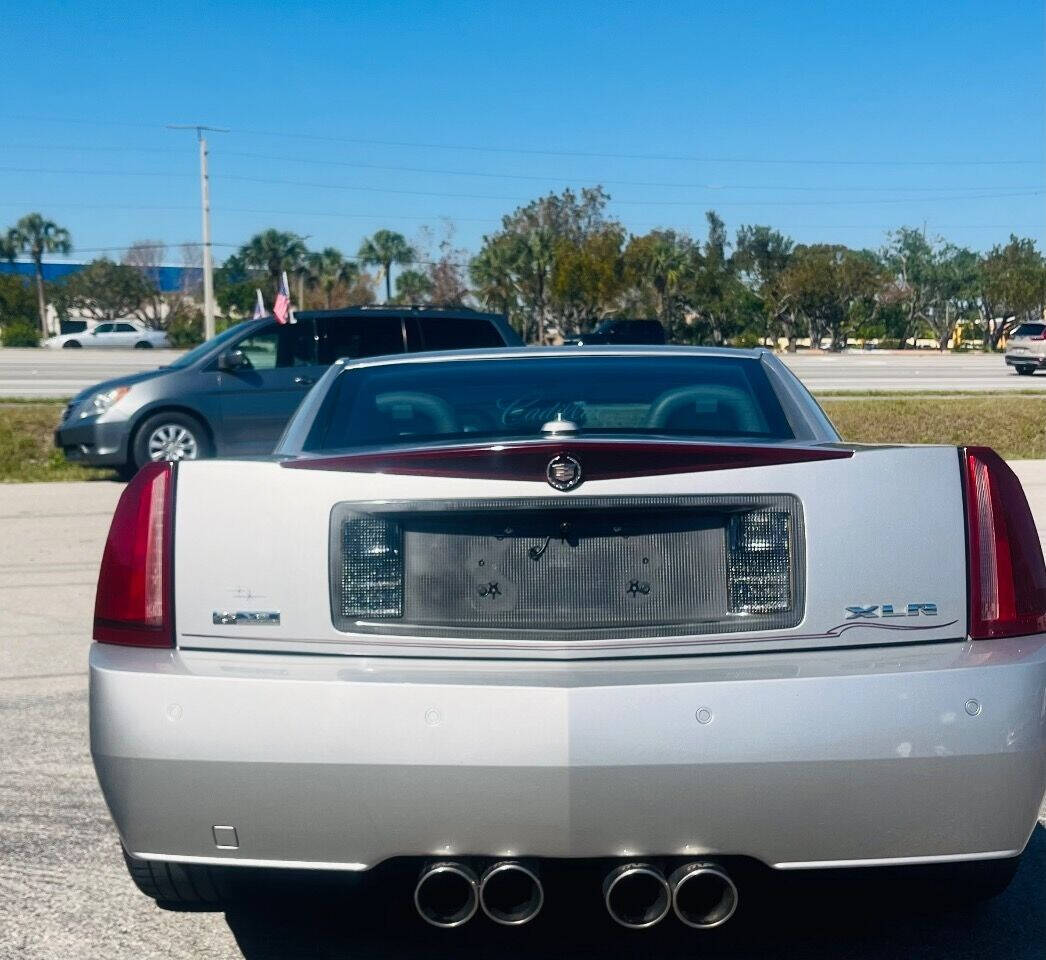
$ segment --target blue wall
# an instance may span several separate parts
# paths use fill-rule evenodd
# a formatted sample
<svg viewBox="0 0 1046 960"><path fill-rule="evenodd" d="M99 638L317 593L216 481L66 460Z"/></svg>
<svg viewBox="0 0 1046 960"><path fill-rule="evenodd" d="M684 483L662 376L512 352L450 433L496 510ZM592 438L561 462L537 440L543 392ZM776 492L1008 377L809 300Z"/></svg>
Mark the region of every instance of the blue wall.
<svg viewBox="0 0 1046 960"><path fill-rule="evenodd" d="M193 267L161 266L148 271L163 292L177 292L183 290L187 281L190 288L202 284L202 269ZM44 280L50 282L58 281L82 269L87 264L81 263L52 263L44 262L43 267ZM9 274L13 273L31 278L35 276L35 269L32 263L17 261L13 263L0 260L0 274Z"/></svg>

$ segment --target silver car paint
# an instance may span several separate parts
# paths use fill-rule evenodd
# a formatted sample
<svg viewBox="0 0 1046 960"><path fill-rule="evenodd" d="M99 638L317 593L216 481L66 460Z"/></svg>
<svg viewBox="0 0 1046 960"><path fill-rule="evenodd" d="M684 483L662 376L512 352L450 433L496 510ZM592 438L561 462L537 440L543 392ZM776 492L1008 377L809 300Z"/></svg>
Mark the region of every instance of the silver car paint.
<svg viewBox="0 0 1046 960"><path fill-rule="evenodd" d="M1037 369L1046 366L1046 340L1038 337L1022 336L1013 335L1008 338L1004 355L1005 363L1010 366L1021 367L1033 367Z"/></svg>
<svg viewBox="0 0 1046 960"><path fill-rule="evenodd" d="M653 655L866 644L954 639L966 635L965 535L958 455L953 447L900 448L865 449L845 460L590 482L560 495L567 504L595 495L794 493L802 501L807 537L807 599L804 619L792 630L647 640L573 641L562 645L473 640L463 641L340 633L332 624L328 593L328 528L331 505L344 501L397 501L548 496L552 490L545 482L465 480L458 478L390 476L284 469L272 462L201 461L179 466L176 520L175 597L178 644L184 647L380 655L498 656L568 658ZM849 620L847 608L855 604L936 602L938 614L890 621ZM261 628L213 623L215 610L279 610L281 625Z"/></svg>
<svg viewBox="0 0 1046 960"><path fill-rule="evenodd" d="M535 651L472 643L449 650L406 636L388 645L334 631L327 596L327 523L332 503L349 500L549 495L545 483L356 475L280 469L277 463L200 462L178 467L175 577L177 649L156 651L94 646L91 655L91 746L100 781L125 846L144 859L361 870L397 855L598 856L744 854L780 869L1013 857L1028 841L1046 785L1046 637L967 642L965 533L959 463L955 448L860 448L851 460L587 483L564 495L787 491L801 497L807 526L808 584L805 620L793 631L682 639L677 643ZM848 605L936 603L939 615L897 624L846 619ZM280 626L214 625L213 610L280 610ZM218 849L211 829L235 825L239 849ZM808 430L836 439L826 418L808 409ZM813 402L783 375L777 385L800 405Z"/></svg>
<svg viewBox="0 0 1046 960"><path fill-rule="evenodd" d="M460 855L568 857L739 854L782 868L1009 857L1022 850L1036 821L1044 780L1043 688L1046 681L1046 637L1017 640L677 659L570 663L472 662L132 650L95 645L91 655L92 753L106 797L127 849L146 858L363 870L395 855ZM216 824L236 826L239 850L217 850L211 831Z"/></svg>

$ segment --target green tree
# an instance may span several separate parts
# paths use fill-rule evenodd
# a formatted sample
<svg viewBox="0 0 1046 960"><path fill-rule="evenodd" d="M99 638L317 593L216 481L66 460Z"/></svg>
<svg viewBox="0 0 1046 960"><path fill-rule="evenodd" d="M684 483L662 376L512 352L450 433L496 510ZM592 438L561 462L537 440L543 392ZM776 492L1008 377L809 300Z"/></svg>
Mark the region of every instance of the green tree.
<svg viewBox="0 0 1046 960"><path fill-rule="evenodd" d="M797 314L782 285L782 276L791 261L794 244L792 240L769 226L753 225L739 228L735 243L734 262L739 275L758 302L766 326L763 332L767 335L781 333L787 338L788 352L795 352L797 336Z"/></svg>
<svg viewBox="0 0 1046 960"><path fill-rule="evenodd" d="M559 240L555 250L550 289L552 312L560 318L564 335L575 335L589 330L600 320L614 312L626 285L623 250L626 234L621 225L611 222L591 231L578 242L564 238Z"/></svg>
<svg viewBox="0 0 1046 960"><path fill-rule="evenodd" d="M884 303L898 307L902 320L899 336L899 347L904 350L908 339L918 336L920 326L927 326L935 295L937 277L938 241L929 242L922 231L907 227L902 227L890 234L889 242L882 252L882 260L892 279L883 290Z"/></svg>
<svg viewBox="0 0 1046 960"><path fill-rule="evenodd" d="M155 295L155 286L136 268L102 258L90 262L83 269L72 274L56 289L55 304L60 316L66 316L71 309L99 322L111 322L134 315L141 305Z"/></svg>
<svg viewBox="0 0 1046 960"><path fill-rule="evenodd" d="M47 336L47 305L42 266L44 255L58 253L67 254L73 249L69 231L46 219L40 214L35 212L22 217L8 233L7 242L8 250L13 249L16 254L26 254L32 259L35 271L38 313L41 333Z"/></svg>
<svg viewBox="0 0 1046 960"><path fill-rule="evenodd" d="M391 269L393 265L402 265L410 263L416 259L416 253L414 249L401 234L393 231L382 229L362 242L357 255L363 264L379 266L384 274L387 301L391 301L392 297Z"/></svg>
<svg viewBox="0 0 1046 960"><path fill-rule="evenodd" d="M1020 322L1041 319L1046 301L1046 268L1033 240L1012 235L1006 245L997 245L984 257L979 274L980 284L980 302L985 331L986 344L995 350L1001 340Z"/></svg>
<svg viewBox="0 0 1046 960"><path fill-rule="evenodd" d="M672 339L680 332L677 328L679 317L679 294L687 277L692 277L699 267L701 255L691 238L671 230L654 230L644 235L631 237L624 252L624 266L630 280L636 287L645 287L653 292L657 316Z"/></svg>
<svg viewBox="0 0 1046 960"><path fill-rule="evenodd" d="M980 258L972 251L952 245L947 245L940 250L936 259L936 278L934 303L929 312L928 323L938 340L939 350L944 351L954 335L956 327L961 321L975 319L977 315L977 302L980 283Z"/></svg>
<svg viewBox="0 0 1046 960"><path fill-rule="evenodd" d="M354 262L346 259L340 251L332 247L327 247L321 251L308 254L306 258L307 271L305 284L311 288L322 290L326 309L333 309L335 292L340 288L347 289L352 287L359 278L360 272L359 266Z"/></svg>
<svg viewBox="0 0 1046 960"><path fill-rule="evenodd" d="M521 307L516 279L516 251L515 238L502 234L494 237L485 237L483 246L478 254L469 263L469 273L473 286L473 292L482 304L515 320L519 315Z"/></svg>
<svg viewBox="0 0 1046 960"><path fill-rule="evenodd" d="M0 341L8 346L35 346L39 344L40 336L37 322L35 297L21 277L10 274L0 274Z"/></svg>
<svg viewBox="0 0 1046 960"><path fill-rule="evenodd" d="M740 278L738 265L728 253L728 243L724 221L713 211L707 211L706 216L708 227L707 238L698 257L690 256L681 283L682 297L697 328L690 338L721 345L750 325L759 308L758 302Z"/></svg>
<svg viewBox="0 0 1046 960"><path fill-rule="evenodd" d="M260 270L253 271L248 268L242 254L232 254L214 271L214 288L216 301L223 314L238 317L245 317L252 313L256 299L256 289L268 290L271 305L271 279Z"/></svg>
<svg viewBox="0 0 1046 960"><path fill-rule="evenodd" d="M885 279L879 258L871 251L855 251L841 245L816 244L797 246L790 263L782 275L782 281L787 295L792 298L800 315L806 319L812 346L817 347L825 336L830 336L830 349L842 349L849 334L859 322L866 322L875 317Z"/></svg>
<svg viewBox="0 0 1046 960"><path fill-rule="evenodd" d="M601 187L583 189L579 195L568 189L561 194L547 194L503 217L501 230L484 238L483 246L470 265L476 296L484 303L506 311L524 340L542 343L572 326L570 320L563 316L553 288L558 259L570 246L580 247L588 237L615 223L604 216L609 197Z"/></svg>
<svg viewBox="0 0 1046 960"><path fill-rule="evenodd" d="M244 268L263 272L268 280L266 292L270 299L274 296L283 272L294 273L303 262L308 252L303 239L294 233L268 229L250 238L238 251L238 257Z"/></svg>
<svg viewBox="0 0 1046 960"><path fill-rule="evenodd" d="M396 280L396 291L395 302L402 304L421 304L426 303L433 289L432 282L426 273L417 270L409 269L400 272Z"/></svg>

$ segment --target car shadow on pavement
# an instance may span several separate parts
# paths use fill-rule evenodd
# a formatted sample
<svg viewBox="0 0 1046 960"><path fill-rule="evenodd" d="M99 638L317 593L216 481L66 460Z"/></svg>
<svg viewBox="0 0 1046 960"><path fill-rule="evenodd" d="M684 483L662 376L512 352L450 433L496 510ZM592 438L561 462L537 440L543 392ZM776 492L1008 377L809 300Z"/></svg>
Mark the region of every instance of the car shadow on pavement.
<svg viewBox="0 0 1046 960"><path fill-rule="evenodd" d="M1046 829L1037 827L1016 876L1003 896L976 906L948 907L936 902L933 888L909 890L796 880L790 874L745 900L734 919L720 930L702 932L685 928L671 916L650 932L632 932L613 925L604 914L597 890L578 890L572 904L569 891L558 891L558 902L525 928L504 928L478 917L460 930L443 931L425 925L410 908L410 890L401 884L362 884L358 893L261 900L228 911L226 919L243 955L250 960L277 958L460 958L607 957L659 957L788 958L885 960L913 955L925 960L1042 959L1046 935Z"/></svg>

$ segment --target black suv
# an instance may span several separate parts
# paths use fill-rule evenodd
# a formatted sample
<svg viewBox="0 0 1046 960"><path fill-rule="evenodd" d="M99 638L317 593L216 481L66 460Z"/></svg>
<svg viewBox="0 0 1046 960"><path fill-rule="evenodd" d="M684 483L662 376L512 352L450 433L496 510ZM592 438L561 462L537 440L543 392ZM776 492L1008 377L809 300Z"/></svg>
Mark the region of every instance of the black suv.
<svg viewBox="0 0 1046 960"><path fill-rule="evenodd" d="M271 317L239 323L159 369L106 381L82 392L69 404L55 433L55 442L69 460L133 471L149 461L269 454L307 391L335 360L416 351L515 346L522 343L502 315L459 309L361 307L328 311L300 311L294 324L280 325Z"/></svg>
<svg viewBox="0 0 1046 960"><path fill-rule="evenodd" d="M608 344L639 344L643 345L662 344L666 342L665 330L657 319L629 319L611 318L601 322L592 332L565 341L565 345Z"/></svg>

